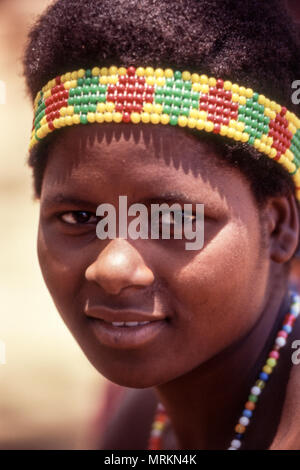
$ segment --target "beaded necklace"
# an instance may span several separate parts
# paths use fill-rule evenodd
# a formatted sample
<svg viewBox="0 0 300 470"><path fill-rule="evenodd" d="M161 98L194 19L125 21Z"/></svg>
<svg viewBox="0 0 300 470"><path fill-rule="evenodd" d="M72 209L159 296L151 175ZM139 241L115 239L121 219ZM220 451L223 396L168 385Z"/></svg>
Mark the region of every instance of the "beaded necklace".
<svg viewBox="0 0 300 470"><path fill-rule="evenodd" d="M271 373L276 365L279 358L279 350L286 345L288 335L291 333L294 323L300 312L300 297L295 291L290 291L291 301L289 312L285 317L280 330L277 334L274 344L263 367L255 383L250 390L250 392L241 415L234 429L235 433L230 445L227 450L237 450L241 448L242 442L248 425L255 409L258 399L268 380ZM169 418L163 405L158 403L152 427L148 444L148 450L162 450L162 436Z"/></svg>

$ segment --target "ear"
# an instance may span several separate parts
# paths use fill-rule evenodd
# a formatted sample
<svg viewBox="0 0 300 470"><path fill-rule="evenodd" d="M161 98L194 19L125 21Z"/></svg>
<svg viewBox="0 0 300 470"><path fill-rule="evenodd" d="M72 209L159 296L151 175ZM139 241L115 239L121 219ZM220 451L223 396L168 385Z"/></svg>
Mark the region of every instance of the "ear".
<svg viewBox="0 0 300 470"><path fill-rule="evenodd" d="M277 263L284 263L290 260L297 249L299 236L299 212L297 203L294 195L287 196L270 197L264 211L264 222L269 238L269 242L270 258Z"/></svg>

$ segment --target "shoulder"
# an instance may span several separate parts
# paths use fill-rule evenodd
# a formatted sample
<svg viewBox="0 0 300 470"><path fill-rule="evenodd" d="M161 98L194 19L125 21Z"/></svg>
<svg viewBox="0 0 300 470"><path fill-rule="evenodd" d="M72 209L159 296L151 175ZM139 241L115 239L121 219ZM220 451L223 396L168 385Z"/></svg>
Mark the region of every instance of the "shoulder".
<svg viewBox="0 0 300 470"><path fill-rule="evenodd" d="M116 409L110 418L106 429L104 429L99 448L103 450L134 450L147 449L147 445L153 418L157 403L157 397L152 389L135 389L129 388L123 390L122 397Z"/></svg>

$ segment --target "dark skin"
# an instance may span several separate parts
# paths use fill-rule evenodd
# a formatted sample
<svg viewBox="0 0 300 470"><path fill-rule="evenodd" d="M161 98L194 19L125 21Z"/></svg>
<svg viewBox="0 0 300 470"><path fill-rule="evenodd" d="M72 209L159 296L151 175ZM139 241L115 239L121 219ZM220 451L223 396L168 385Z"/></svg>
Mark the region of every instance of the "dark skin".
<svg viewBox="0 0 300 470"><path fill-rule="evenodd" d="M260 215L248 181L240 171L221 163L211 146L177 128L126 124L95 125L70 127L53 142L43 179L38 244L39 260L45 281L63 320L89 360L101 374L119 385L140 390L131 391L125 406L101 448L129 448L126 439L113 447L114 437L123 429L132 429L131 449L145 448L145 439L158 398L165 406L173 424L165 434L165 448L200 449L224 449L229 446L237 419L283 319L288 310L287 281L284 266L294 254L299 236L299 220L294 196L270 198ZM184 240L133 240L129 239L101 240L96 237L96 207L102 203L112 203L117 209L119 195L128 195L128 205L138 202L148 205L152 202L204 203L205 219L205 245L200 251L185 251ZM139 348L124 350L101 344L93 332L85 309L86 301L118 309L141 309L155 316L165 316L164 327L152 341ZM278 405L278 396L283 400L291 362L291 351L287 348L272 385L263 392L269 408L258 408L246 438L244 448L270 448L274 442L283 442L277 427L283 410ZM296 396L300 373L293 370L288 383L291 397ZM300 414L300 403L288 401L284 408ZM300 443L294 421L288 435ZM78 223L79 210L91 213L83 223ZM299 338L300 332L298 325L292 334ZM280 432L285 433L285 421Z"/></svg>

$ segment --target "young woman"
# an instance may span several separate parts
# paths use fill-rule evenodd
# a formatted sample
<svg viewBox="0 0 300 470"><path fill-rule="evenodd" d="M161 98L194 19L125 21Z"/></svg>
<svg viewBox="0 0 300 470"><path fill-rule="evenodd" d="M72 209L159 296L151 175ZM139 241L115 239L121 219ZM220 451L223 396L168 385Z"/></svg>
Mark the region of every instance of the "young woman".
<svg viewBox="0 0 300 470"><path fill-rule="evenodd" d="M38 236L38 255L44 279L62 318L92 365L111 382L130 388L103 437L101 449L300 449L300 369L297 365L297 342L300 338L299 297L289 289L289 267L299 242L299 122L296 105L292 101L292 82L300 77L299 41L291 23L279 1L250 1L172 0L167 2L148 0L60 0L52 4L31 30L24 58L25 77L36 108L28 161L33 170L36 197L40 199L40 220ZM132 238L118 235L108 240L97 237L98 205L106 203L118 209L121 194L130 204L177 203L184 210L184 204L204 204L204 244L200 250L186 250L186 239Z"/></svg>

